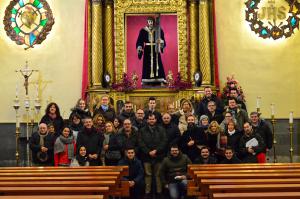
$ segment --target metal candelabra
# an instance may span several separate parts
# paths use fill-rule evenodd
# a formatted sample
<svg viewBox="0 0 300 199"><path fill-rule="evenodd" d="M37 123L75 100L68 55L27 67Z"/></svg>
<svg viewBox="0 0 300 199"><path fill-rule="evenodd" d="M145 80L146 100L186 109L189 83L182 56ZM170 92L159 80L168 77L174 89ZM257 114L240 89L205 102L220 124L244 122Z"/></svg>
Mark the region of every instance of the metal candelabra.
<svg viewBox="0 0 300 199"><path fill-rule="evenodd" d="M275 117L272 113L271 117L272 129L273 145L273 162L276 163L277 163L276 147L277 142L275 136L275 124L276 122Z"/></svg>

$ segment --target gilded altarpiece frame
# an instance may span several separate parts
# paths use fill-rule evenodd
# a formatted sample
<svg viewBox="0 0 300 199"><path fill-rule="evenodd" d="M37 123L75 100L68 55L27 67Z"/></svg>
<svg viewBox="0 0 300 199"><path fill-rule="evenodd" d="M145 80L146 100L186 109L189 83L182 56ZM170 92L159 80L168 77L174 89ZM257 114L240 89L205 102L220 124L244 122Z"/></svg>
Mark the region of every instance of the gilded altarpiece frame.
<svg viewBox="0 0 300 199"><path fill-rule="evenodd" d="M114 6L115 18L114 16L115 28L115 69L116 79L118 83L121 79L123 72L126 72L127 65L126 56L126 37L125 32L126 24L125 22L126 14L155 14L159 13L162 14L167 13L165 14L173 13L177 15L178 35L178 49L180 49L178 53L178 60L179 70L182 75L183 80L188 80L188 65L187 32L187 7L186 0L116 0Z"/></svg>
<svg viewBox="0 0 300 199"><path fill-rule="evenodd" d="M114 102L129 100L133 102L137 108L145 106L145 102L149 96L156 96L158 100L158 106L161 111L165 111L166 105L173 102L177 102L183 98L189 98L193 97L198 101L203 94L203 86L211 86L215 90L213 77L214 67L213 41L212 16L212 2L209 0L112 0L91 0L89 6L89 47L89 79L90 85L88 91L92 104L94 104L100 96L106 93L110 95ZM127 67L126 16L133 15L158 15L156 14L169 15L167 14L176 15L177 19L178 67L182 80L186 81L190 81L194 84L193 74L197 71L201 71L203 75L202 87L195 87L183 90L174 90L167 88L150 88L136 89L130 92L121 92L102 85L101 81L105 71L109 74L114 82L119 83L122 81L122 74L127 71ZM115 108L117 103L114 103Z"/></svg>

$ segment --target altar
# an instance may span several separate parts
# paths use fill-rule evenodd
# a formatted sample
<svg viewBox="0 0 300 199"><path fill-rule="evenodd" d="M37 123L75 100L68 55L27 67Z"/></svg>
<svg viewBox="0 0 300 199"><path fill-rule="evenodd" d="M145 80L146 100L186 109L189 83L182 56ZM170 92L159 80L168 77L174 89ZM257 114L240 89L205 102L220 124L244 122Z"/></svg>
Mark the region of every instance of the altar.
<svg viewBox="0 0 300 199"><path fill-rule="evenodd" d="M148 97L153 96L157 98L159 111L165 111L166 105L170 103L174 103L183 98L199 100L202 95L203 87L209 86L216 90L218 86L217 84L216 65L214 49L213 2L209 0L114 0L91 0L88 6L88 79L87 92L91 103L95 103L100 96L104 94L109 94L116 107L116 102L120 100L125 101L131 101L139 108L144 108ZM150 66L145 67L142 56L146 56L146 45L154 46L150 51L153 55L154 65L151 61L151 83L156 70L163 66L164 76L160 77L161 82L158 86L146 85L148 82L144 80L144 69ZM147 29L147 21L149 17L154 19L154 29L160 33L155 33L153 43L144 43L144 46L139 46L137 40L142 29ZM161 67L156 63L162 62ZM163 47L157 50L158 45ZM145 55L139 55L141 51Z"/></svg>

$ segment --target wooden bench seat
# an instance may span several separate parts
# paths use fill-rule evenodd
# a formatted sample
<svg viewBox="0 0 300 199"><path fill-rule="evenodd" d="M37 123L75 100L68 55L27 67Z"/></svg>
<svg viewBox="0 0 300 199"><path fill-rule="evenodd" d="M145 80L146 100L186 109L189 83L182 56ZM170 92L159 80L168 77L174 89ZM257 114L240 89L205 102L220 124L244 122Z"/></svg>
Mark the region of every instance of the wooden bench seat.
<svg viewBox="0 0 300 199"><path fill-rule="evenodd" d="M285 179L279 178L281 179L201 179L200 182L201 183L199 186L201 190L202 195L208 195L208 189L209 185L238 185L265 184L300 184L300 178L291 178Z"/></svg>
<svg viewBox="0 0 300 199"><path fill-rule="evenodd" d="M300 197L300 192L263 192L257 193L249 192L247 193L214 193L213 195L213 199L299 199Z"/></svg>
<svg viewBox="0 0 300 199"><path fill-rule="evenodd" d="M108 198L109 191L109 187L65 187L61 186L57 187L41 187L37 186L39 187L0 187L0 195L8 195L12 196L17 195L60 195L81 195L85 194L92 195L94 194L103 195L105 199Z"/></svg>
<svg viewBox="0 0 300 199"><path fill-rule="evenodd" d="M300 189L300 184L252 184L242 185L237 184L233 185L209 185L209 190L211 197L213 193L220 193L218 192L225 193L229 193L256 192L275 192L273 191L280 192L288 192L299 191Z"/></svg>
<svg viewBox="0 0 300 199"><path fill-rule="evenodd" d="M102 199L105 197L102 195L35 195L27 196L21 195L23 196L0 196L0 199L54 199L52 198L59 199Z"/></svg>
<svg viewBox="0 0 300 199"><path fill-rule="evenodd" d="M69 189L76 188L85 194L90 193L88 188L93 189L92 194L98 193L97 189L109 189L109 195L114 196L122 196L124 197L129 196L129 181L122 181L122 177L128 174L128 166L110 166L108 167L37 167L12 167L0 168L0 193L6 189L5 195L7 195L9 190L10 190L9 194L19 195L23 192L16 187L21 187L27 190L31 194L35 195L41 193L41 187L43 189L42 195L50 193L58 193L60 196L64 193L76 195L81 194L74 191ZM60 187L68 188L64 191L52 191L57 188L61 189ZM36 188L40 187L36 192L30 192L31 188ZM28 195L25 190L23 195ZM105 199L108 195L108 190L106 196L104 193Z"/></svg>

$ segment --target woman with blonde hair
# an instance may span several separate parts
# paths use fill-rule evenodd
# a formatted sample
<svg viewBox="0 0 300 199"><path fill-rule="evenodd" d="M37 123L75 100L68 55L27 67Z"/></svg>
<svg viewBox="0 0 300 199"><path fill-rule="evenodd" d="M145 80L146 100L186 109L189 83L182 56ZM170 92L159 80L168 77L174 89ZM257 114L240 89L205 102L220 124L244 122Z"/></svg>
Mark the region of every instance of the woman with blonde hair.
<svg viewBox="0 0 300 199"><path fill-rule="evenodd" d="M183 99L181 102L180 106L180 110L175 114L179 115L179 122L178 127L180 131L181 135L187 130L188 123L187 122L187 117L191 115L193 115L193 107L191 101L187 99ZM196 122L197 124L197 121Z"/></svg>
<svg viewBox="0 0 300 199"><path fill-rule="evenodd" d="M208 142L208 147L210 148L211 154L214 154L216 151L216 149L220 148L220 141L221 133L223 132L220 126L217 121L212 121L209 125L207 134Z"/></svg>
<svg viewBox="0 0 300 199"><path fill-rule="evenodd" d="M110 145L117 145L116 139L117 133L112 122L108 121L110 122L106 122L105 127L104 135L103 148L103 157L105 161L104 160L106 166L113 165L117 165L118 161L121 159L121 153L114 151L108 149L111 148ZM116 157L116 156L120 156L120 157Z"/></svg>

